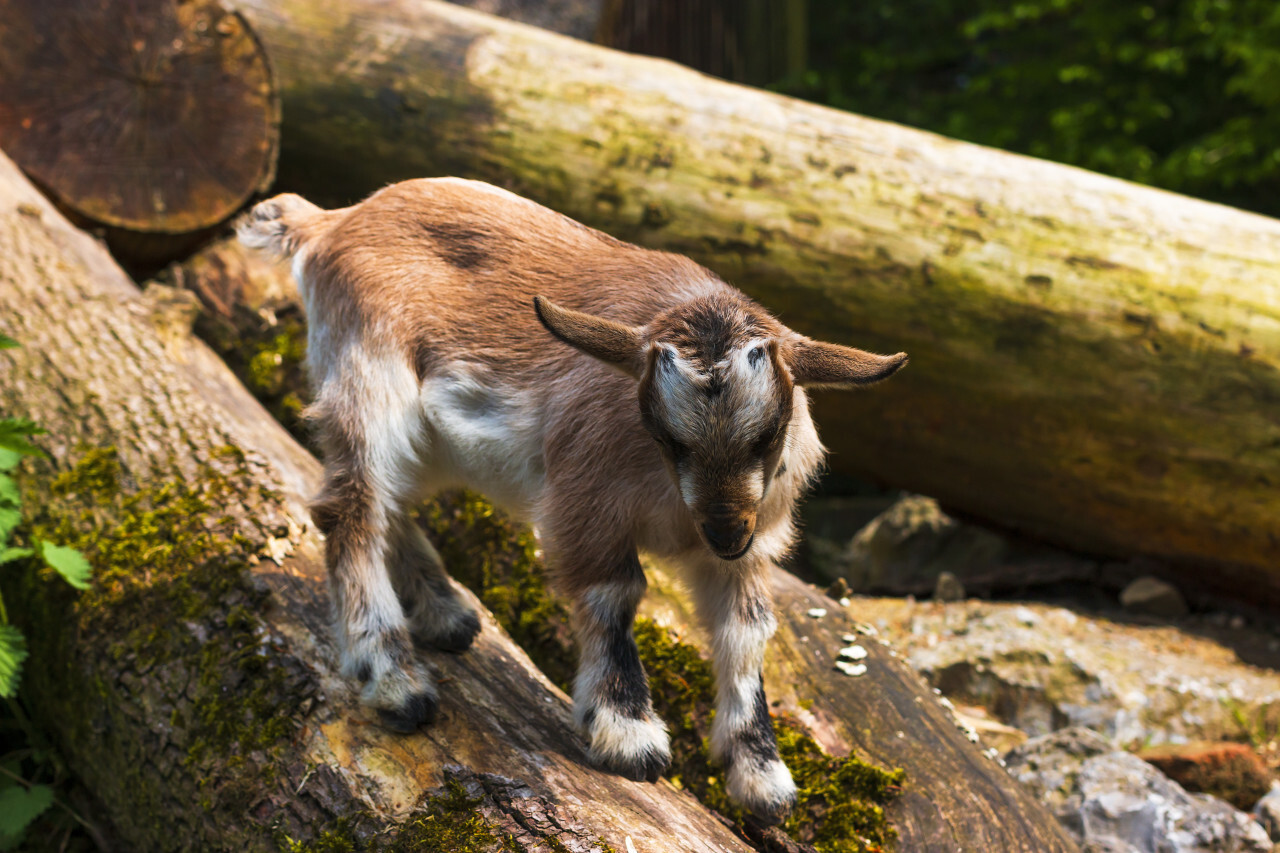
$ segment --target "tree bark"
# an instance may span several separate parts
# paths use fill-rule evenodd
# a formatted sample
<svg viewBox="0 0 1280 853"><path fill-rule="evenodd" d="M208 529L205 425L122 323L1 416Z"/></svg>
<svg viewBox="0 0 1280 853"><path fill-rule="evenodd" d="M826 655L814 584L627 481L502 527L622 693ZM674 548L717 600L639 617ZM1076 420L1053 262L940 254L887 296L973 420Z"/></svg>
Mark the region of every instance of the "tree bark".
<svg viewBox="0 0 1280 853"><path fill-rule="evenodd" d="M443 690L440 720L417 735L395 735L380 728L331 665L321 543L309 524L304 499L316 486L320 467L261 408L210 350L189 336L192 303L154 289L143 297L94 241L70 227L6 159L0 155L0 329L24 345L0 356L0 408L34 418L49 431L40 439L50 458L25 470L24 485L35 534L85 549L95 567L94 589L75 600L35 575L5 582L33 646L23 689L36 717L52 730L69 764L96 796L129 850L274 850L324 841L323 849L497 849L504 840L528 850L624 850L629 837L641 851L740 851L750 849L693 799L668 784L636 784L589 767L571 725L568 703L489 617L469 654L431 656Z"/></svg>
<svg viewBox="0 0 1280 853"><path fill-rule="evenodd" d="M878 766L906 768L907 778L902 793L886 810L899 836L899 849L906 851L1045 851L1074 849L1062 830L995 761L983 755L919 676L882 644L862 638L868 671L859 677L844 676L833 667L839 649L850 644L841 637L857 629L850 612L781 569L773 579L780 626L770 650L766 672L766 689L777 710L803 722L823 749L833 755L853 754ZM299 298L288 268L265 261L233 240L217 242L168 273L168 280L199 295L211 319L206 325L220 354L231 364L248 364L262 352L262 340L274 340L277 316L301 317ZM694 617L686 594L659 567L650 569L653 592L643 606L644 612L684 637L696 638L701 649L710 648ZM557 661L573 659L566 631L547 640ZM807 614L815 608L827 609L830 615L816 621ZM285 379L284 386L305 396L305 390ZM264 389L269 399L282 389ZM485 575L501 574L491 566ZM289 334L303 335L301 326Z"/></svg>
<svg viewBox="0 0 1280 853"><path fill-rule="evenodd" d="M285 114L279 185L325 203L347 203L392 180L449 173L491 180L627 240L691 255L771 307L791 326L812 335L885 352L908 351L912 365L874 394L823 395L816 408L834 468L939 497L947 506L1078 549L1122 556L1145 554L1181 567L1188 588L1243 593L1258 601L1280 602L1280 492L1274 487L1280 458L1280 224L1269 219L708 79L668 63L616 53L445 4L388 0L241 0L276 66Z"/></svg>

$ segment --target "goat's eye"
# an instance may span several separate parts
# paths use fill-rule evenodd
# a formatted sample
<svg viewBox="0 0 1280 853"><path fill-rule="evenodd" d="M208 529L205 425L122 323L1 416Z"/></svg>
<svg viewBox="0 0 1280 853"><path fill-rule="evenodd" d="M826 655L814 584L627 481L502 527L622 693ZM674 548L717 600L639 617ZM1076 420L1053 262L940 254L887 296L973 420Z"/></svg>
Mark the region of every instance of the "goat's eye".
<svg viewBox="0 0 1280 853"><path fill-rule="evenodd" d="M748 353L748 359L750 366L757 367L763 358L765 354L763 346L756 346Z"/></svg>

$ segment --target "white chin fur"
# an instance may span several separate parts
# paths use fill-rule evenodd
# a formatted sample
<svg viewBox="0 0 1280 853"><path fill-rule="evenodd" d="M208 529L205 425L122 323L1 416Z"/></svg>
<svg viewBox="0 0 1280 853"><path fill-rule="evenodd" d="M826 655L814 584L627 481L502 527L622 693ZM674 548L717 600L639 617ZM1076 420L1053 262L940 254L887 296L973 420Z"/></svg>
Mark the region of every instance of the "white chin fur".
<svg viewBox="0 0 1280 853"><path fill-rule="evenodd" d="M780 760L774 759L762 767L749 758L734 763L727 774L727 793L732 800L750 810L775 810L784 805L788 807L796 798L796 788L789 771Z"/></svg>
<svg viewBox="0 0 1280 853"><path fill-rule="evenodd" d="M655 754L668 758L670 754L668 733L665 724L657 718L642 719L626 718L609 709L597 708L596 714L586 734L590 740L590 756L592 760L610 766L620 763L635 761L647 755Z"/></svg>

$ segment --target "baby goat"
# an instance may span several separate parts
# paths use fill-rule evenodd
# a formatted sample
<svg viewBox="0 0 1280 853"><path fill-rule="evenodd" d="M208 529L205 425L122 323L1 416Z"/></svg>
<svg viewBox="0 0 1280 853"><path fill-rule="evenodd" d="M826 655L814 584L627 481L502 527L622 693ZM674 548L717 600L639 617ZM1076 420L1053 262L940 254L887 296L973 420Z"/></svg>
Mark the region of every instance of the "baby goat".
<svg viewBox="0 0 1280 853"><path fill-rule="evenodd" d="M574 689L575 713L594 760L632 779L656 780L670 761L667 731L652 709L648 683L631 633L636 607L646 587L638 550L679 563L710 634L718 696L711 741L733 799L765 820L782 818L794 800L795 786L779 758L761 680L763 653L776 625L768 592L770 569L792 543L795 501L823 458L804 388L861 386L886 378L906 363L905 353L886 357L809 339L788 329L740 292L685 257L631 246L492 185L456 179L429 179L393 184L350 208L327 211L288 193L258 204L239 229L242 242L290 257L309 319L308 360L325 460L325 483L311 514L324 535L344 674L363 683L362 698L396 731L410 731L435 717L438 695L431 674L415 655L415 644L462 652L480 629L477 615L455 595L439 555L406 513L430 493L459 484L477 489L538 529L554 581L572 600L581 659Z"/></svg>

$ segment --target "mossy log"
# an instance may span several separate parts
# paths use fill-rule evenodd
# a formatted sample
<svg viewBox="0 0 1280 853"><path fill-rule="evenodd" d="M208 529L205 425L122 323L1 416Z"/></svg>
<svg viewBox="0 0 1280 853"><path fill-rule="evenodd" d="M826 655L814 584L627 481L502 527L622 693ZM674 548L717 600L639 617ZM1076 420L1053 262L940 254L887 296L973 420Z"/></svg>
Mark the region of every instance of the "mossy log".
<svg viewBox="0 0 1280 853"><path fill-rule="evenodd" d="M439 722L410 737L384 731L332 668L320 541L308 522L304 499L317 484L319 465L260 407L213 352L190 336L191 300L138 291L94 240L70 227L5 157L0 156L0 330L23 344L0 355L0 411L33 417L49 431L38 439L49 457L26 468L22 477L34 535L83 548L96 568L93 589L76 599L31 571L20 578L7 571L5 597L33 643L23 688L34 717L44 723L128 850L625 850L628 838L643 851L742 851L750 849L690 796L668 784L637 784L591 768L571 727L568 701L489 618L469 654L432 656L443 690Z"/></svg>
<svg viewBox="0 0 1280 853"><path fill-rule="evenodd" d="M1049 851L1074 849L1055 821L959 728L925 683L885 646L865 638L867 672L857 678L843 675L833 667L844 634L855 630L856 609L848 611L781 569L773 580L780 625L766 665L766 685L776 711L803 723L820 746L832 755L852 754L879 767L904 768L907 776L900 795L885 808L903 851ZM213 244L182 265L171 268L167 280L199 294L209 313L222 318L211 341L229 364L250 365L280 351L294 352L296 343L279 344L280 337L271 331L276 316L300 317L297 292L287 267L264 260L232 239ZM701 638L683 590L658 570L651 570L652 590L644 611L685 637ZM553 678L564 681L571 671L567 630L558 630L542 625L517 638ZM495 584L517 587L524 582L501 576L500 560L486 558L484 573L472 573L452 558L459 548L437 542L456 575L485 597L485 587ZM245 381L270 400L284 390L305 397L306 389L293 383L296 373L281 374L281 386L257 386L251 369ZM524 601L516 610L542 610L547 621L556 610ZM494 605L500 622L513 626L524 619L523 611L505 619ZM830 612L818 621L807 614L816 607ZM663 676L654 672L655 694L662 690ZM493 527L491 537L507 536L507 528ZM514 544L494 543L497 551L516 549ZM300 326L287 335L302 337Z"/></svg>
<svg viewBox="0 0 1280 853"><path fill-rule="evenodd" d="M727 277L805 333L884 352L910 352L912 365L876 395L824 394L816 404L832 467L937 497L950 507L1072 547L1120 556L1147 554L1181 567L1189 589L1215 588L1260 601L1280 602L1280 418L1280 224L1274 220L717 81L666 62L621 54L441 3L358 0L241 0L275 64L285 114L278 185L325 203L346 203L396 179L449 173L491 180L631 242L686 253Z"/></svg>

